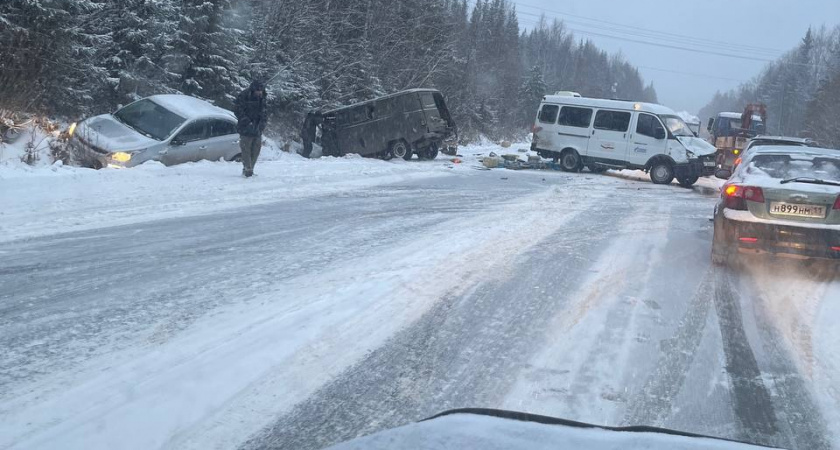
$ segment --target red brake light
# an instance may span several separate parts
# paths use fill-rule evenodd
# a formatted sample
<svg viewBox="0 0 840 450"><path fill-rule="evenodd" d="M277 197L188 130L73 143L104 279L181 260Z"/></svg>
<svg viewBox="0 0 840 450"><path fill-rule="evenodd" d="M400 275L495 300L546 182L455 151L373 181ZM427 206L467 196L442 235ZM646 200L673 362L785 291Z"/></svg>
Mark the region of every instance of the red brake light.
<svg viewBox="0 0 840 450"><path fill-rule="evenodd" d="M831 250L838 252L840 252L840 246L833 246L832 245Z"/></svg>
<svg viewBox="0 0 840 450"><path fill-rule="evenodd" d="M760 203L764 203L765 199L763 195L763 190L759 187L745 187L743 191L743 195L746 200L755 202Z"/></svg>
<svg viewBox="0 0 840 450"><path fill-rule="evenodd" d="M833 206L833 210L838 211L836 210L840 210L840 197L839 195L835 202Z"/></svg>
<svg viewBox="0 0 840 450"><path fill-rule="evenodd" d="M723 189L725 200L725 207L729 209L738 210L747 210L746 201L749 201L759 203L764 203L765 199L763 194L763 190L759 187L745 186L747 187L731 184L729 185L725 185Z"/></svg>
<svg viewBox="0 0 840 450"><path fill-rule="evenodd" d="M735 159L734 163L734 167L735 167L739 166L742 162L742 159L743 158L739 157Z"/></svg>
<svg viewBox="0 0 840 450"><path fill-rule="evenodd" d="M758 239L753 237L741 237L738 239L742 242L749 243L757 243L758 241Z"/></svg>

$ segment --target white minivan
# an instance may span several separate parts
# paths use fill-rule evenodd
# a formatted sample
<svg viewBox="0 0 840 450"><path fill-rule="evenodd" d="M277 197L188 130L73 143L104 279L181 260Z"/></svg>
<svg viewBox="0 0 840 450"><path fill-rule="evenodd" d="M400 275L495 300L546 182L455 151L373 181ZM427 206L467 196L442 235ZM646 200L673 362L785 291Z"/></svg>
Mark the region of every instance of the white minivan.
<svg viewBox="0 0 840 450"><path fill-rule="evenodd" d="M585 166L595 173L609 169L635 169L647 171L655 184L669 184L676 178L680 185L688 187L694 184L700 176L713 175L715 168L715 147L694 135L684 121L672 110L661 105L623 101L587 98L561 94L544 96L533 129L533 138L531 149L543 157L557 160L561 168L567 171L579 171Z"/></svg>

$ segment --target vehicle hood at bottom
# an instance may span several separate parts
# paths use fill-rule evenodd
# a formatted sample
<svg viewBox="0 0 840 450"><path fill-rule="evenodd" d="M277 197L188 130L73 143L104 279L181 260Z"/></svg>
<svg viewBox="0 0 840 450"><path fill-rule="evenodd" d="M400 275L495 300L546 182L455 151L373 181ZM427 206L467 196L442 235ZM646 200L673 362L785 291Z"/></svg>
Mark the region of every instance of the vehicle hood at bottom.
<svg viewBox="0 0 840 450"><path fill-rule="evenodd" d="M695 154L695 156L704 156L713 154L716 152L716 148L705 140L696 137L678 136L677 139L685 148Z"/></svg>
<svg viewBox="0 0 840 450"><path fill-rule="evenodd" d="M735 450L761 449L766 448L738 442L698 436L646 427L631 427L623 429L611 429L541 416L492 410L483 410L477 414L454 411L428 420L384 431L332 446L330 450L366 450L391 449L452 450L479 449L489 450L516 449L577 449L610 450L657 449L680 450L720 449ZM507 414L510 418L501 418Z"/></svg>
<svg viewBox="0 0 840 450"><path fill-rule="evenodd" d="M75 135L89 144L111 152L123 151L127 152L145 149L160 142L139 133L120 122L110 114L105 114L86 119L78 125Z"/></svg>

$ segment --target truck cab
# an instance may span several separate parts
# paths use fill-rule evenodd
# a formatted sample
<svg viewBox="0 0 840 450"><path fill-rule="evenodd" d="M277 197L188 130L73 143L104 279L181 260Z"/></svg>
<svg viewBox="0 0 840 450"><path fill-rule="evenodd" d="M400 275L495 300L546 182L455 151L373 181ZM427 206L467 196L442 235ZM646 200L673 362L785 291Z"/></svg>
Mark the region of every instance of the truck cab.
<svg viewBox="0 0 840 450"><path fill-rule="evenodd" d="M731 169L751 138L765 133L766 129L764 119L761 115L752 115L748 125L745 129L742 122L744 115L740 113L730 112L721 112L715 117L710 118L707 127L711 137L711 143L717 148L716 164L719 169Z"/></svg>

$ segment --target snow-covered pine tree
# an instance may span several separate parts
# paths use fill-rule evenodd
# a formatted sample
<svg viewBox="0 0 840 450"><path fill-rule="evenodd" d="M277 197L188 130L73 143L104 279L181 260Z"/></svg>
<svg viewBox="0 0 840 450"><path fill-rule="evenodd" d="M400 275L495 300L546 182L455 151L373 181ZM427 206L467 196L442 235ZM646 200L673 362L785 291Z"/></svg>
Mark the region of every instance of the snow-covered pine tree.
<svg viewBox="0 0 840 450"><path fill-rule="evenodd" d="M531 69L518 91L519 103L519 112L518 125L526 127L532 124L537 110L543 97L547 92L547 87L543 77L542 68L538 65L534 65Z"/></svg>
<svg viewBox="0 0 840 450"><path fill-rule="evenodd" d="M248 48L242 45L242 32L233 26L234 14L230 0L182 0L180 10L180 18L172 45L172 53L164 58L167 70L178 75L178 90L188 95L192 95L215 101L221 106L231 107L236 95L248 83L239 74L248 58Z"/></svg>
<svg viewBox="0 0 840 450"><path fill-rule="evenodd" d="M89 0L4 0L0 5L0 44L4 54L0 58L0 108L75 115L89 111L96 103L96 89L101 89L104 79L93 63L94 47L98 44L97 37L86 32L84 25L86 18L97 12L97 5Z"/></svg>

